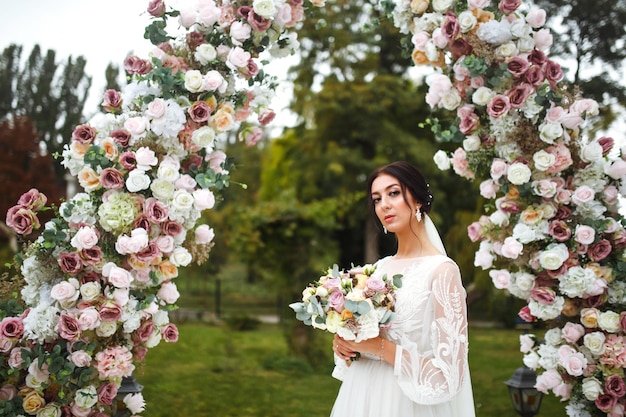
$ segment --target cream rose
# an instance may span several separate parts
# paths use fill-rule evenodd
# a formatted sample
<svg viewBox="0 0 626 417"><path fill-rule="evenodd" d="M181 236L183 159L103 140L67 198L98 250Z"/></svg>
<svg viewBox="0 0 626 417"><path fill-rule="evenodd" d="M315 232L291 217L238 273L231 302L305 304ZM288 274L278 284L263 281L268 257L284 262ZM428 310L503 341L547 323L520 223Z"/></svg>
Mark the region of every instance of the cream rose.
<svg viewBox="0 0 626 417"><path fill-rule="evenodd" d="M513 184L517 185L521 185L526 183L530 180L531 176L531 170L526 164L517 162L510 165L507 171L507 177L509 181Z"/></svg>
<svg viewBox="0 0 626 417"><path fill-rule="evenodd" d="M433 159L435 163L438 168L439 169L443 171L448 170L452 167L451 166L450 158L448 157L446 152L442 150L438 150L435 154L433 158Z"/></svg>
<svg viewBox="0 0 626 417"><path fill-rule="evenodd" d="M605 344L606 336L601 332L592 332L584 335L583 340L584 346L587 347L592 354L598 356L603 354L605 350Z"/></svg>
<svg viewBox="0 0 626 417"><path fill-rule="evenodd" d="M598 326L603 330L610 333L615 333L619 331L620 327L620 315L613 311L606 311L601 313L600 314L598 320Z"/></svg>
<svg viewBox="0 0 626 417"><path fill-rule="evenodd" d="M259 15L267 19L271 19L276 12L276 3L272 0L254 0L252 4L254 12Z"/></svg>
<svg viewBox="0 0 626 417"><path fill-rule="evenodd" d="M543 150L540 150L533 155L533 161L537 170L541 171L545 171L552 167L556 161L556 156Z"/></svg>
<svg viewBox="0 0 626 417"><path fill-rule="evenodd" d="M198 146L209 149L211 148L215 138L215 132L211 127L207 126L202 126L194 131L192 134L192 142Z"/></svg>
<svg viewBox="0 0 626 417"><path fill-rule="evenodd" d="M197 61L202 65L206 65L213 61L217 58L217 52L214 46L208 43L203 43L197 47L194 56Z"/></svg>
<svg viewBox="0 0 626 417"><path fill-rule="evenodd" d="M343 322L341 315L341 314L333 310L332 310L327 313L326 320L326 326L328 331L332 333L336 333L341 326L342 328Z"/></svg>
<svg viewBox="0 0 626 417"><path fill-rule="evenodd" d="M587 328L598 328L598 322L600 311L595 308L583 308L580 313L580 320L582 325Z"/></svg>
<svg viewBox="0 0 626 417"><path fill-rule="evenodd" d="M188 70L185 74L184 87L189 91L193 93L201 92L203 85L203 76L201 72L197 70Z"/></svg>
<svg viewBox="0 0 626 417"><path fill-rule="evenodd" d="M457 19L459 23L462 33L466 33L470 31L475 27L477 23L477 19L471 11L466 10L458 15Z"/></svg>
<svg viewBox="0 0 626 417"><path fill-rule="evenodd" d="M170 262L174 265L178 267L183 266L187 266L192 260L192 255L188 251L188 250L183 247L177 247L172 253L169 258Z"/></svg>
<svg viewBox="0 0 626 417"><path fill-rule="evenodd" d="M583 379L582 388L583 395L590 401L595 401L603 392L603 388L601 382L595 378L590 377Z"/></svg>
<svg viewBox="0 0 626 417"><path fill-rule="evenodd" d="M490 103L493 98L496 94L493 90L483 86L478 88L472 95L472 102L477 105L485 106Z"/></svg>
<svg viewBox="0 0 626 417"><path fill-rule="evenodd" d="M149 189L151 181L149 176L144 172L136 169L130 172L126 180L126 187L128 191L133 192L137 192L142 190Z"/></svg>

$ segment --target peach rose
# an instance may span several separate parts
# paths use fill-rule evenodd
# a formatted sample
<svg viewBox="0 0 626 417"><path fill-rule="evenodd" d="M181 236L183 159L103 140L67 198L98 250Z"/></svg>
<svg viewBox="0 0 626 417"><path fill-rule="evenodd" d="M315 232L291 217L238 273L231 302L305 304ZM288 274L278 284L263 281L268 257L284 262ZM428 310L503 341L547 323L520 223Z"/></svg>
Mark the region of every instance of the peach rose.
<svg viewBox="0 0 626 417"><path fill-rule="evenodd" d="M22 406L25 412L32 415L36 414L39 409L45 405L45 401L43 397L39 393L35 391L30 391L25 396L23 400Z"/></svg>

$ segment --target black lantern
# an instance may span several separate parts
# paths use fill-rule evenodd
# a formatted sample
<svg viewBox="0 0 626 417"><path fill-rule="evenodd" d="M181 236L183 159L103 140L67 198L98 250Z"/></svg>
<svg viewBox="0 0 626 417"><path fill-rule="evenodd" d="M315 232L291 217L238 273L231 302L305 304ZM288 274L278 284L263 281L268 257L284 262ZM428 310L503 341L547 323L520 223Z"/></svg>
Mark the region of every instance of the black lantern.
<svg viewBox="0 0 626 417"><path fill-rule="evenodd" d="M539 411L543 395L534 386L536 382L536 373L528 367L524 366L517 369L509 380L505 382L508 387L512 403L515 410L521 417L534 417Z"/></svg>
<svg viewBox="0 0 626 417"><path fill-rule="evenodd" d="M117 393L117 401L122 401L124 397L128 394L134 394L142 392L143 386L137 382L137 381L132 373L130 377L123 377L122 381ZM130 417L131 413L127 410L118 410L114 415L114 417Z"/></svg>

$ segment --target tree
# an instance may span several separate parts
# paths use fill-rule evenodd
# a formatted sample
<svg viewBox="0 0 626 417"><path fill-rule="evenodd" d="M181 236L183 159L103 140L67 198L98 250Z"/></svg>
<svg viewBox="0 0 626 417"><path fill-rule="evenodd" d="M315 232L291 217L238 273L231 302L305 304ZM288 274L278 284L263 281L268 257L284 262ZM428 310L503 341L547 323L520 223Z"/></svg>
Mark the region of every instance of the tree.
<svg viewBox="0 0 626 417"><path fill-rule="evenodd" d="M57 64L55 51L49 50L43 55L40 47L36 44L22 67L21 65L22 47L13 44L3 50L0 63L0 120L24 116L28 116L32 120L37 136L45 152L51 155L61 152L65 143L69 143L73 130L83 119L82 113L91 83L91 78L85 74L86 60L81 56L75 59L69 56L63 65ZM54 164L56 179L60 185L64 185L64 168L59 164Z"/></svg>
<svg viewBox="0 0 626 417"><path fill-rule="evenodd" d="M574 62L574 65L565 67L570 82L581 89L583 95L604 104L600 118L604 127L610 125L616 118L615 110L611 110L610 105L615 104L626 106L626 86L623 81L626 52L624 45L626 41L626 0L534 0L538 5L545 10L550 19L549 23L555 36L555 41L550 52L551 56L558 57L567 62Z"/></svg>

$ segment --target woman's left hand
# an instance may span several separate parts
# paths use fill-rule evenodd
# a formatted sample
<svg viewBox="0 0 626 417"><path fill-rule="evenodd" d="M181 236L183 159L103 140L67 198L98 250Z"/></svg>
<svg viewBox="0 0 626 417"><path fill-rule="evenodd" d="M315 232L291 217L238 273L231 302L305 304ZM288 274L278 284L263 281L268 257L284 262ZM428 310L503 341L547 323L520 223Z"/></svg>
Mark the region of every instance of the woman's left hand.
<svg viewBox="0 0 626 417"><path fill-rule="evenodd" d="M357 352L378 355L380 354L381 338L380 336L359 342L344 339L337 335L335 335L333 341L334 346L333 351L342 359L347 360L357 356Z"/></svg>

